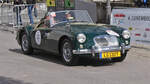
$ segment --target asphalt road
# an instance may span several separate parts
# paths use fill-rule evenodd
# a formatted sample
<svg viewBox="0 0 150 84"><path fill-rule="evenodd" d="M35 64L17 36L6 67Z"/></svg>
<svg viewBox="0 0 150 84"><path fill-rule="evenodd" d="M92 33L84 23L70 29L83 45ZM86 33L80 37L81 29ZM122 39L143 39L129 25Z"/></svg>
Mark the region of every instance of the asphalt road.
<svg viewBox="0 0 150 84"><path fill-rule="evenodd" d="M20 48L15 39L15 34L9 33L11 32L0 31L0 84L149 84L150 80L150 49L144 48L139 48L133 47L130 51L125 61L120 63L109 63L105 64L100 61L96 62L92 62L95 60L90 61L89 59L85 59L81 61L81 63L77 66L73 66L71 67L65 66L61 63L60 58L49 53L41 52L37 51L32 55L26 55L22 54Z"/></svg>

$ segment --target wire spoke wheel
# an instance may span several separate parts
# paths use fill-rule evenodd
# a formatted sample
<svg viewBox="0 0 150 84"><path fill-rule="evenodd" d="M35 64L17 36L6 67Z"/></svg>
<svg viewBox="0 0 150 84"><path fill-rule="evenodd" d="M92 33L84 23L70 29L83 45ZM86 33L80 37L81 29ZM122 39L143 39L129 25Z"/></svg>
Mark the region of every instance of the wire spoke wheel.
<svg viewBox="0 0 150 84"><path fill-rule="evenodd" d="M30 46L30 42L29 41L26 33L23 33L21 39L21 48L24 54L31 54L33 52L33 48Z"/></svg>
<svg viewBox="0 0 150 84"><path fill-rule="evenodd" d="M22 37L22 47L23 51L27 51L29 47L29 45L28 47L29 43L27 39L27 35L25 33Z"/></svg>
<svg viewBox="0 0 150 84"><path fill-rule="evenodd" d="M65 61L70 62L72 58L71 48L69 43L67 41L65 44L64 42L63 49L63 56L65 60Z"/></svg>
<svg viewBox="0 0 150 84"><path fill-rule="evenodd" d="M64 39L61 44L61 53L62 59L65 65L70 65L68 66L76 65L78 62L78 57L73 55L72 50L72 45L70 40L66 39Z"/></svg>

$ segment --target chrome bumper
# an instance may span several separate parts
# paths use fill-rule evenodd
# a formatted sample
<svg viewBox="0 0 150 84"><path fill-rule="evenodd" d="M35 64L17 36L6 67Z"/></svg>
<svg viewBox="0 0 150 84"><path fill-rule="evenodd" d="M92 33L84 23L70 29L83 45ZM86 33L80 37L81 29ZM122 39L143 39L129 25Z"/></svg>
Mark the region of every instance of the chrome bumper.
<svg viewBox="0 0 150 84"><path fill-rule="evenodd" d="M125 50L129 50L131 47L132 46L128 46L114 47L99 47L93 46L92 49L83 49L77 50L73 50L73 54L92 54L93 55L97 53L104 52L118 51L122 51L124 54Z"/></svg>

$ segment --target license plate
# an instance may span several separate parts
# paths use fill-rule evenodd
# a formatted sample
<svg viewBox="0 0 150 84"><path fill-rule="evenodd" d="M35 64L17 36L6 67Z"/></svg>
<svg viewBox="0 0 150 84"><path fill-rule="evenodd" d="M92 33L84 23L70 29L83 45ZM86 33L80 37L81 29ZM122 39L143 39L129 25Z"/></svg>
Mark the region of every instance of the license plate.
<svg viewBox="0 0 150 84"><path fill-rule="evenodd" d="M121 52L120 51L117 51L113 52L104 52L100 53L100 59L110 58L121 57Z"/></svg>

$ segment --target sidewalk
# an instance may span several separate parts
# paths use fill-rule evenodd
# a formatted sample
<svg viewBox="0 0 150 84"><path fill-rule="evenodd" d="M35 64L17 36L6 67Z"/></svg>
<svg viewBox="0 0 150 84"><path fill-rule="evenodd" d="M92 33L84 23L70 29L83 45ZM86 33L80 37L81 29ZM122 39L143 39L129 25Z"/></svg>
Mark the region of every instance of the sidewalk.
<svg viewBox="0 0 150 84"><path fill-rule="evenodd" d="M145 45L139 44L133 44L132 42L131 47L132 48L136 48L149 50L150 52L150 45L146 44Z"/></svg>

